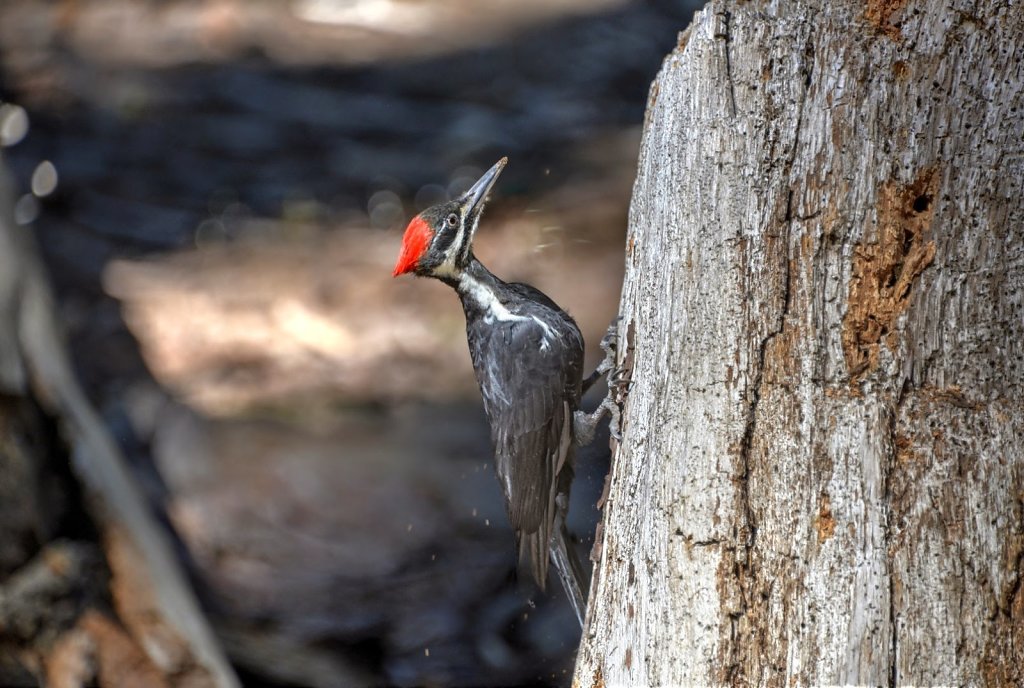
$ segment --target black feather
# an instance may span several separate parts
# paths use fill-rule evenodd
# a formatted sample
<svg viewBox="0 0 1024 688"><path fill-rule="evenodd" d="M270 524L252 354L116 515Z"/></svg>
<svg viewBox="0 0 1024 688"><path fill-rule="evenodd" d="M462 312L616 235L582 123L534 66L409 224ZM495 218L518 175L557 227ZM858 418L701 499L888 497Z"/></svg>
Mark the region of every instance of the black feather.
<svg viewBox="0 0 1024 688"><path fill-rule="evenodd" d="M466 313L469 348L491 429L495 452L495 467L506 498L509 518L518 540L520 567L543 589L546 581L553 529L560 516L558 502L567 505L573 467L572 419L579 405L584 343L575 321L544 294L529 285L503 283L473 259L458 290Z"/></svg>

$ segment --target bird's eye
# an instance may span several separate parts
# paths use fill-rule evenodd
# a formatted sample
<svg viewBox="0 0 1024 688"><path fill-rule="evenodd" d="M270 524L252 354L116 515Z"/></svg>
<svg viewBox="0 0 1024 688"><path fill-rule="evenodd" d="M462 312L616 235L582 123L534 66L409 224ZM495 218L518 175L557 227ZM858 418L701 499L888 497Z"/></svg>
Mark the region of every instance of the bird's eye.
<svg viewBox="0 0 1024 688"><path fill-rule="evenodd" d="M457 226L459 221L459 216L453 213L449 215L446 219L446 223L449 227L453 227L453 228Z"/></svg>

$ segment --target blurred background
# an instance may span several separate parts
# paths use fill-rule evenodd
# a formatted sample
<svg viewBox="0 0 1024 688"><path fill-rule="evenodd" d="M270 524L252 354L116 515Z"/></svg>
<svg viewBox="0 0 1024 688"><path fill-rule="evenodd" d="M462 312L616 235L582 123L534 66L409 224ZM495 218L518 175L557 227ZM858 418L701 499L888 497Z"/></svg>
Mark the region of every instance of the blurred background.
<svg viewBox="0 0 1024 688"><path fill-rule="evenodd" d="M537 285L577 318L588 343L588 366L601 356L596 345L616 310L623 271L625 226L648 86L700 1L548 0L6 0L0 3L0 143L20 190L15 218L34 232L48 266L77 370L149 497L173 526L211 619L247 686L405 685L568 685L580 629L554 578L546 595L524 596L514 578L514 544L493 470L488 432L466 348L463 316L455 294L438 282L390 277L403 228L417 211L462 191L502 155L510 157L477 236L476 253L498 276ZM570 520L584 558L591 549L608 457L606 435L579 456Z"/></svg>

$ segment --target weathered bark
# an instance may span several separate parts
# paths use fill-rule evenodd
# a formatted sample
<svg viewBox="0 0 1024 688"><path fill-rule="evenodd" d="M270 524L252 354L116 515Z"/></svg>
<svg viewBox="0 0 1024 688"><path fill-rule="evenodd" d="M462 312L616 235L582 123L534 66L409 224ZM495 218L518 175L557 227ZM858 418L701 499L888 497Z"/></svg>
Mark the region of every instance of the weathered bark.
<svg viewBox="0 0 1024 688"><path fill-rule="evenodd" d="M1024 15L1010 2L715 2L699 14L653 84L631 212L622 312L633 359L633 387L625 407L623 441L615 456L598 563L575 685L1024 684L1024 403Z"/></svg>

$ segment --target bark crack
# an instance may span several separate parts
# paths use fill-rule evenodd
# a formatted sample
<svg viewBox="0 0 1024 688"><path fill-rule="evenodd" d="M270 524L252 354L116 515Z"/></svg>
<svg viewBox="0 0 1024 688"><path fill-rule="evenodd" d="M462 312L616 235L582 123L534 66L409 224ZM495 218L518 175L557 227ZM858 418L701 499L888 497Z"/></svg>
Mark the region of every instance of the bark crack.
<svg viewBox="0 0 1024 688"><path fill-rule="evenodd" d="M782 304L775 326L760 341L756 354L757 364L755 376L751 385L750 402L748 406L739 456L740 468L738 479L738 498L742 515L738 533L733 572L739 587L739 608L730 614L732 639L727 674L730 683L737 682L742 674L742 654L745 644L739 639L743 629L739 627L740 621L746 617L751 606L750 598L754 587L751 555L756 545L757 525L750 498L749 487L752 447L757 425L757 412L761 396L767 350L773 340L783 332L791 301L790 286L791 279L788 263L790 229L787 221L781 243L785 248L782 254L783 269Z"/></svg>
<svg viewBox="0 0 1024 688"><path fill-rule="evenodd" d="M1013 564L1010 568L1012 577L1012 581L1007 590L999 601L998 608L1005 617L1009 619L1013 619L1013 605L1016 598L1022 587L1024 575L1024 548L1017 553L1016 558Z"/></svg>
<svg viewBox="0 0 1024 688"><path fill-rule="evenodd" d="M732 72L730 22L731 14L727 9L716 13L716 29L714 39L722 39L724 47L725 79L728 90L731 116L735 119L736 113L735 86Z"/></svg>
<svg viewBox="0 0 1024 688"><path fill-rule="evenodd" d="M781 305L772 328L760 340L756 354L756 367L750 390L750 397L739 454L738 497L742 519L739 526L733 571L739 590L739 608L729 614L731 622L731 642L726 674L728 683L742 683L743 652L751 649L740 638L743 632L742 621L748 614L755 591L755 575L751 560L757 537L757 524L749 493L752 447L757 425L757 413L761 397L767 353L773 340L784 332L791 306L792 278L790 267L790 241L797 218L793 206L793 185L791 180L785 206L785 214L779 223L781 227L779 259L782 278L781 291ZM785 177L789 178L797 155L814 65L813 43L808 39L804 54L806 61L801 73L804 78L797 108L797 116L791 148L785 162ZM726 32L728 31L728 12L723 19Z"/></svg>
<svg viewBox="0 0 1024 688"><path fill-rule="evenodd" d="M888 554L887 567L889 606L889 685L898 686L899 673L897 659L898 645L897 607L895 599L895 577L892 567L892 555L894 542L893 533L893 474L897 461L899 412L905 397L906 385L902 385L889 419L890 441L888 463L883 480L883 502L886 506L886 517L884 539L885 550Z"/></svg>

